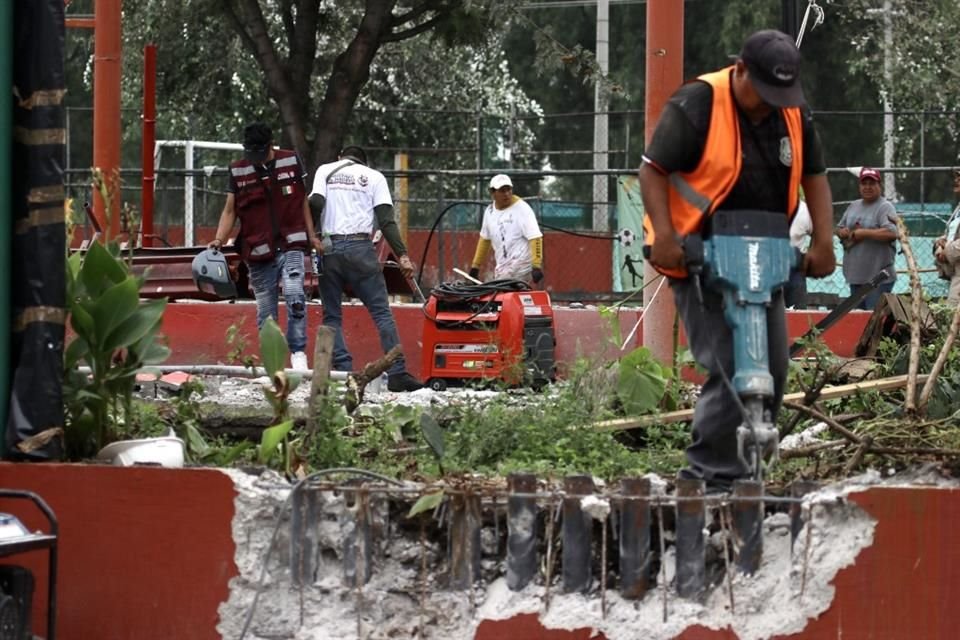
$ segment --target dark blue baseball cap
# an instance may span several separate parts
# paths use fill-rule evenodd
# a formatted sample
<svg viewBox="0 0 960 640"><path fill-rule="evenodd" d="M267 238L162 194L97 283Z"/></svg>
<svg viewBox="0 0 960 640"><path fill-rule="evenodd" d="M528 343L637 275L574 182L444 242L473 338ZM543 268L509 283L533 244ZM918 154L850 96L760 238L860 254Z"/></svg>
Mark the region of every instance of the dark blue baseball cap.
<svg viewBox="0 0 960 640"><path fill-rule="evenodd" d="M744 43L739 57L747 67L751 83L757 92L764 101L773 107L794 107L804 105L806 101L800 81L800 53L791 37L779 30L762 30L750 35Z"/></svg>

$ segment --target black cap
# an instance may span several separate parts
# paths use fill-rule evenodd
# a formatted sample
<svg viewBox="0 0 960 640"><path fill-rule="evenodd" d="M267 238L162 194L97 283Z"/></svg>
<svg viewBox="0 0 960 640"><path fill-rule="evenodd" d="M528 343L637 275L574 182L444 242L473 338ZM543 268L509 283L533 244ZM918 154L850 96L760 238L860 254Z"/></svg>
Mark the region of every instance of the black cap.
<svg viewBox="0 0 960 640"><path fill-rule="evenodd" d="M739 58L744 62L749 72L751 82L757 92L765 102L774 107L790 107L801 106L806 102L799 79L801 56L792 38L785 33L775 30L763 30L754 33L744 42Z"/></svg>
<svg viewBox="0 0 960 640"><path fill-rule="evenodd" d="M244 151L244 157L249 161L255 164L260 164L266 161L269 154L270 146L272 142L272 131L268 124L259 121L247 125L244 130L244 137L243 141Z"/></svg>

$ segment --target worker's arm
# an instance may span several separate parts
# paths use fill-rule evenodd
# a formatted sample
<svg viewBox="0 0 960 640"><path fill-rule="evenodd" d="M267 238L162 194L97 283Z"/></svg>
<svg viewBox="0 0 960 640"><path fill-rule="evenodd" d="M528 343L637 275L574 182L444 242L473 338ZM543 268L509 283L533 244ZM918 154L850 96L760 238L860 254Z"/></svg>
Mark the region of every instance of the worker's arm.
<svg viewBox="0 0 960 640"><path fill-rule="evenodd" d="M801 181L810 213L813 228L811 244L804 257L803 270L808 277L818 278L827 276L833 272L836 266L836 259L833 248L832 231L832 196L829 184L825 174L804 176Z"/></svg>
<svg viewBox="0 0 960 640"><path fill-rule="evenodd" d="M645 160L639 171L639 177L642 199L646 216L650 219L654 232L654 240L651 248L650 263L665 269L681 269L684 264L684 254L673 227L669 211L668 176Z"/></svg>
<svg viewBox="0 0 960 640"><path fill-rule="evenodd" d="M543 262L543 238L541 235L540 237L529 239L529 246L532 259L532 267L538 269L542 268Z"/></svg>
<svg viewBox="0 0 960 640"><path fill-rule="evenodd" d="M305 224L310 242L310 245L315 249L322 252L322 245L319 238L317 237L309 203L307 198L304 198L303 203L303 212Z"/></svg>
<svg viewBox="0 0 960 640"><path fill-rule="evenodd" d="M386 204L381 204L374 208L379 228L392 250L395 256L399 258L407 254L407 249L401 237L399 227L396 223L392 205Z"/></svg>
<svg viewBox="0 0 960 640"><path fill-rule="evenodd" d="M479 269L484 263L492 245L490 240L481 237L478 241L473 259L470 267Z"/></svg>
<svg viewBox="0 0 960 640"><path fill-rule="evenodd" d="M325 200L324 196L318 193L312 193L308 199L308 205L312 215L311 215L313 227L316 233L322 234L322 213L325 206Z"/></svg>
<svg viewBox="0 0 960 640"><path fill-rule="evenodd" d="M228 193L224 207L221 214L214 240L208 244L208 248L214 248L218 249L227 242L236 220L235 203L235 195L232 193Z"/></svg>
<svg viewBox="0 0 960 640"><path fill-rule="evenodd" d="M890 229L883 227L878 228L856 228L850 231L850 238L855 242L866 240L872 240L880 242L893 242L899 238L899 233Z"/></svg>
<svg viewBox="0 0 960 640"><path fill-rule="evenodd" d="M413 264L407 253L407 249L401 237L399 226L396 224L392 204L381 204L374 207L374 212L381 231L396 257L401 271L406 278L412 277L414 270Z"/></svg>

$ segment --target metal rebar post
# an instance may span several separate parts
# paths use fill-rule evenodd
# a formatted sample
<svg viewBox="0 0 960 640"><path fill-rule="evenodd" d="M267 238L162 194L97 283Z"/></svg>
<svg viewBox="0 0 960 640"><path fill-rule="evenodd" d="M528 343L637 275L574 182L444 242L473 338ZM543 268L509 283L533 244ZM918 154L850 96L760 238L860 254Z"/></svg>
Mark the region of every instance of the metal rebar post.
<svg viewBox="0 0 960 640"><path fill-rule="evenodd" d="M565 592L585 592L590 588L592 574L591 570L592 548L592 517L581 509L581 498L594 492L593 477L586 475L564 477L564 490L566 495L563 500L562 547L562 574L563 588Z"/></svg>
<svg viewBox="0 0 960 640"><path fill-rule="evenodd" d="M346 494L345 499L347 506L341 525L344 535L343 563L344 571L344 584L349 587L358 587L366 584L371 575L372 565L372 540L370 506L370 495L364 486Z"/></svg>
<svg viewBox="0 0 960 640"><path fill-rule="evenodd" d="M469 492L452 495L450 501L451 520L450 531L450 588L457 590L470 589L480 575L481 546L480 541L480 496Z"/></svg>
<svg viewBox="0 0 960 640"><path fill-rule="evenodd" d="M734 497L733 508L733 531L737 539L738 552L736 558L736 565L741 572L749 575L755 573L759 567L762 555L763 500L737 500L737 498L760 498L763 494L763 485L760 481L748 480L735 480L733 490Z"/></svg>
<svg viewBox="0 0 960 640"><path fill-rule="evenodd" d="M703 596L705 581L705 542L703 532L705 524L705 505L702 499L705 493L705 484L704 480L678 478L676 482L676 492L678 497L687 498L701 498L701 500L686 500L678 501L676 508L677 519L676 524L676 577L678 595L684 598L698 600Z"/></svg>
<svg viewBox="0 0 960 640"><path fill-rule="evenodd" d="M620 508L619 561L621 584L620 591L624 598L639 599L645 595L650 586L650 574L653 557L650 538L651 516L649 499L651 487L649 478L623 478L621 482L621 490L624 495Z"/></svg>
<svg viewBox="0 0 960 640"><path fill-rule="evenodd" d="M791 551L804 524L802 503L796 502L790 505L789 512L790 517ZM808 480L795 480L791 485L791 496L795 498L800 498L819 489L819 483Z"/></svg>
<svg viewBox="0 0 960 640"><path fill-rule="evenodd" d="M513 493L532 494L536 491L536 477L532 474L515 473L508 476L508 485L511 494L508 498L507 579L508 588L515 591L522 590L533 578L537 570L536 541L536 521L537 511L536 500L534 495L518 496Z"/></svg>
<svg viewBox="0 0 960 640"><path fill-rule="evenodd" d="M314 561L316 546L316 523L318 494L314 491L302 487L293 492L291 507L290 566L292 583L296 586L301 587L312 582L315 571Z"/></svg>

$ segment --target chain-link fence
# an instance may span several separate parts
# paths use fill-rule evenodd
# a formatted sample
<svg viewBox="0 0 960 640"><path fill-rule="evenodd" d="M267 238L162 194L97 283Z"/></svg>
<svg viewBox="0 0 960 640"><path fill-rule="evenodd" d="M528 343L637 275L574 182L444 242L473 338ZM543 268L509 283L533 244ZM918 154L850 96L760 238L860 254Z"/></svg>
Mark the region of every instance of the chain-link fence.
<svg viewBox="0 0 960 640"><path fill-rule="evenodd" d="M392 182L398 216L406 221L411 255L421 268L424 287L457 278L452 268L470 268L483 212L488 203L487 182L493 173L504 172L512 175L516 193L532 204L544 233L545 286L559 299L590 301L622 298L643 285L643 261L640 243L642 207L635 177L643 146L643 113L636 111L606 113L609 134L608 163L623 169L593 171L592 133L597 113L496 117L466 112L448 112L445 128L461 134L449 147L367 146L371 165L382 169ZM957 143L932 134L946 130L957 112L897 113L900 165L884 168L883 112L826 112L817 115L834 197L835 222L850 202L858 198L855 170L864 164L881 168L907 225L926 291L933 296L945 295L945 283L937 278L931 248L934 239L941 234L954 202L950 169L957 157ZM156 159L154 245L182 246L189 237L198 246L212 239L226 193L228 164L238 152L196 147L190 171L183 146L164 148ZM138 231L141 174L137 169L121 171L122 196L131 230ZM807 282L814 301L828 305L849 292L840 268L831 278ZM78 203L91 200L88 168L66 170L67 192ZM898 292L909 287L902 253L897 252ZM850 128L862 132L862 146L839 145L838 140L850 140ZM399 152L406 152L407 170L393 170ZM72 114L75 131L88 112ZM607 188L594 190L597 175ZM77 167L76 153L71 154L71 166ZM836 244L838 258L842 261L842 246ZM492 261L485 272L492 275Z"/></svg>

